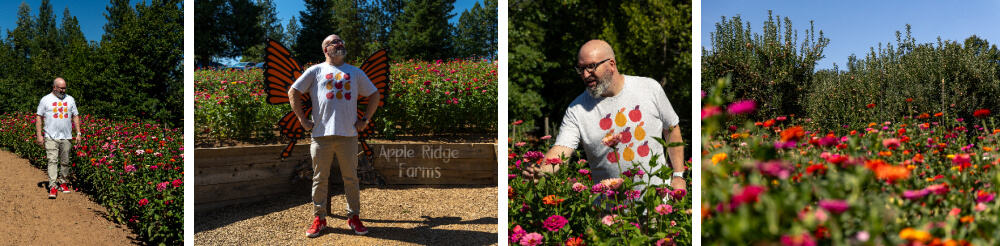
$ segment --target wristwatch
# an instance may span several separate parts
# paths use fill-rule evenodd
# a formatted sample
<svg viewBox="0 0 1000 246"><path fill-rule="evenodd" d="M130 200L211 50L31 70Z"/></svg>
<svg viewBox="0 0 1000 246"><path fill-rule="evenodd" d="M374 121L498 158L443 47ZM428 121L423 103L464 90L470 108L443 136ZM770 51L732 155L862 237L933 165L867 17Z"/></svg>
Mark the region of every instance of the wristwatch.
<svg viewBox="0 0 1000 246"><path fill-rule="evenodd" d="M683 171L681 172L673 172L673 175L671 176L675 177L679 177L683 178L684 171L683 173Z"/></svg>
<svg viewBox="0 0 1000 246"><path fill-rule="evenodd" d="M368 118L364 116L362 116L361 119L363 121L366 123L368 122Z"/></svg>

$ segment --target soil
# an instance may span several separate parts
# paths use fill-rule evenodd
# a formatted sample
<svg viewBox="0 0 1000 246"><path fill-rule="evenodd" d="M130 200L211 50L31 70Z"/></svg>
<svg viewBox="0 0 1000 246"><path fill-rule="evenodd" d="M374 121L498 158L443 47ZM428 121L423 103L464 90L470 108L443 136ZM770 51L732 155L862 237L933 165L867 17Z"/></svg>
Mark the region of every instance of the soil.
<svg viewBox="0 0 1000 246"><path fill-rule="evenodd" d="M241 245L245 244L266 245L496 245L498 240L497 186L392 185L380 187L362 186L361 197L361 220L369 230L368 235L358 236L347 226L344 208L346 204L342 186L332 185L331 215L326 218L328 228L317 238L306 238L305 233L312 221L312 206L308 186L293 194L284 194L273 197L264 202L231 206L195 216L195 245Z"/></svg>
<svg viewBox="0 0 1000 246"><path fill-rule="evenodd" d="M10 152L0 150L0 204L0 218L4 219L0 226L0 236L4 244L15 245L112 245L139 244L134 234L124 226L109 221L106 209L90 200L87 195L74 191L70 193L59 192L56 199L48 199L48 177L45 171L34 167L27 161Z"/></svg>

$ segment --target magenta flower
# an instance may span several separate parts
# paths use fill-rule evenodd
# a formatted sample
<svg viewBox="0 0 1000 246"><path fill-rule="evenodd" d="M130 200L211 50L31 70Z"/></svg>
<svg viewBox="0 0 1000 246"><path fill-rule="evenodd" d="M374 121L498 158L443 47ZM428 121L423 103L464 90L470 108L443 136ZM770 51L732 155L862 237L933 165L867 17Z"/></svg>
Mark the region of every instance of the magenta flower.
<svg viewBox="0 0 1000 246"><path fill-rule="evenodd" d="M816 244L815 239L808 233L804 233L799 235L783 235L780 240L783 246L815 246Z"/></svg>
<svg viewBox="0 0 1000 246"><path fill-rule="evenodd" d="M672 198L676 200L680 200L684 198L687 192L686 189L676 189L671 192L671 194Z"/></svg>
<svg viewBox="0 0 1000 246"><path fill-rule="evenodd" d="M605 189L604 185L603 185L599 183L593 185L591 189L591 193L592 193L596 194L603 193L604 189Z"/></svg>
<svg viewBox="0 0 1000 246"><path fill-rule="evenodd" d="M767 176L776 177L783 180L788 178L792 171L792 167L780 160L773 160L773 161L758 163L757 166L761 174Z"/></svg>
<svg viewBox="0 0 1000 246"><path fill-rule="evenodd" d="M562 228L568 223L567 219L559 215L553 215L549 217L543 222L543 227L548 230L552 232L558 231Z"/></svg>
<svg viewBox="0 0 1000 246"><path fill-rule="evenodd" d="M544 158L544 154L542 152L538 151L529 151L524 154L523 155L524 158L528 159L533 162L538 160Z"/></svg>
<svg viewBox="0 0 1000 246"><path fill-rule="evenodd" d="M146 198L144 198L142 199L137 203L141 206L139 207L149 204L149 202Z"/></svg>
<svg viewBox="0 0 1000 246"><path fill-rule="evenodd" d="M751 100L744 100L736 102L729 105L727 108L728 113L733 115L737 115L751 113L755 110L756 106L755 102Z"/></svg>
<svg viewBox="0 0 1000 246"><path fill-rule="evenodd" d="M931 192L930 191L926 189L922 189L920 190L908 190L904 191L902 195L904 199L913 200L919 199L929 194Z"/></svg>
<svg viewBox="0 0 1000 246"><path fill-rule="evenodd" d="M750 185L739 189L734 194L730 205L730 209L734 209L739 206L745 203L753 203L758 201L758 196L765 191L764 186Z"/></svg>
<svg viewBox="0 0 1000 246"><path fill-rule="evenodd" d="M161 182L156 185L156 190L159 192L161 192L166 189L170 182Z"/></svg>
<svg viewBox="0 0 1000 246"><path fill-rule="evenodd" d="M819 201L818 205L822 208L832 213L839 214L844 212L849 209L849 203L845 200L835 200L830 199L824 200Z"/></svg>
<svg viewBox="0 0 1000 246"><path fill-rule="evenodd" d="M590 173L590 171L586 169L580 169L577 171L581 174L586 175Z"/></svg>

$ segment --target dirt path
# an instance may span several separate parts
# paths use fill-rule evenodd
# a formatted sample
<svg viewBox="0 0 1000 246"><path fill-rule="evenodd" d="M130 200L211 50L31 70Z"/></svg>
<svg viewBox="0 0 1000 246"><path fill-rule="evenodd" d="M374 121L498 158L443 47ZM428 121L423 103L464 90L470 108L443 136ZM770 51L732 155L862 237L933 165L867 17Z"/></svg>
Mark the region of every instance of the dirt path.
<svg viewBox="0 0 1000 246"><path fill-rule="evenodd" d="M89 200L88 196L77 192L69 193L59 193L57 199L49 199L46 189L48 178L45 171L31 166L28 161L10 152L0 150L0 221L0 236L4 244L15 245L116 245L135 244L136 235L127 229L106 219L107 213L103 207Z"/></svg>
<svg viewBox="0 0 1000 246"><path fill-rule="evenodd" d="M361 219L370 232L364 236L355 236L347 225L343 210L345 202L342 186L333 185L330 190L334 191L331 215L327 219L329 227L318 238L307 238L304 231L311 225L312 213L308 187L299 192L271 197L268 201L254 204L230 206L195 217L195 245L241 245L245 244L260 245L496 245L498 238L497 188L493 186L405 186L397 185L380 188L362 186L361 199L362 210Z"/></svg>

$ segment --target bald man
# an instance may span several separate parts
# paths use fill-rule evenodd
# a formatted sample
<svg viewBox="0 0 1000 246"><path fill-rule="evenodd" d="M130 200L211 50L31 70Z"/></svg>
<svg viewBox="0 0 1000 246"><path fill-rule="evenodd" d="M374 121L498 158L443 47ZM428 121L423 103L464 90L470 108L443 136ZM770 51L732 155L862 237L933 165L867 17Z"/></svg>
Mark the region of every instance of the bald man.
<svg viewBox="0 0 1000 246"><path fill-rule="evenodd" d="M70 172L69 164L72 134L73 127L75 126L77 143L81 138L80 122L74 98L65 93L67 87L64 78L56 78L53 82L52 92L41 99L37 108L35 123L36 129L36 143L45 148L48 161L47 171L49 178L49 199L55 199L57 195L57 187L65 193L71 192L67 185L67 178Z"/></svg>
<svg viewBox="0 0 1000 246"><path fill-rule="evenodd" d="M620 177L635 164L641 165L646 172L653 172L666 165L663 151L664 147L651 137L661 134L667 142L683 142L678 124L679 118L658 82L650 78L624 75L619 72L613 50L607 42L600 40L591 40L583 45L579 51L576 69L586 87L586 91L578 96L568 107L554 145L545 155L546 159L568 157L578 146L582 146L586 153L594 181ZM687 188L683 176L684 171L683 158L684 146L668 148L670 163L674 171L672 178L666 180L650 175L641 178L650 178L649 184L663 184L669 182L674 189ZM543 174L558 171L559 165L542 165L530 167L523 174L536 178ZM651 168L648 161L653 157L659 155L657 168ZM621 136L615 141L609 142L611 136Z"/></svg>
<svg viewBox="0 0 1000 246"><path fill-rule="evenodd" d="M357 119L357 100L359 96L369 97L373 101L379 101L381 96L374 85L362 70L345 62L346 51L345 42L337 35L329 35L322 43L322 48L326 61L308 68L293 84L288 92L292 109L306 130L312 130L312 141L310 150L314 175L312 186L313 212L315 217L311 226L306 233L307 237L318 237L326 227L327 205L329 201L328 182L332 161L336 158L340 168L346 196L348 225L358 236L369 232L359 219L360 207L359 181L356 170L357 166L358 144L357 132L367 127L369 118ZM304 93L309 93L312 105L311 119L306 116L300 104ZM367 117L373 116L379 104L368 104L365 113Z"/></svg>

